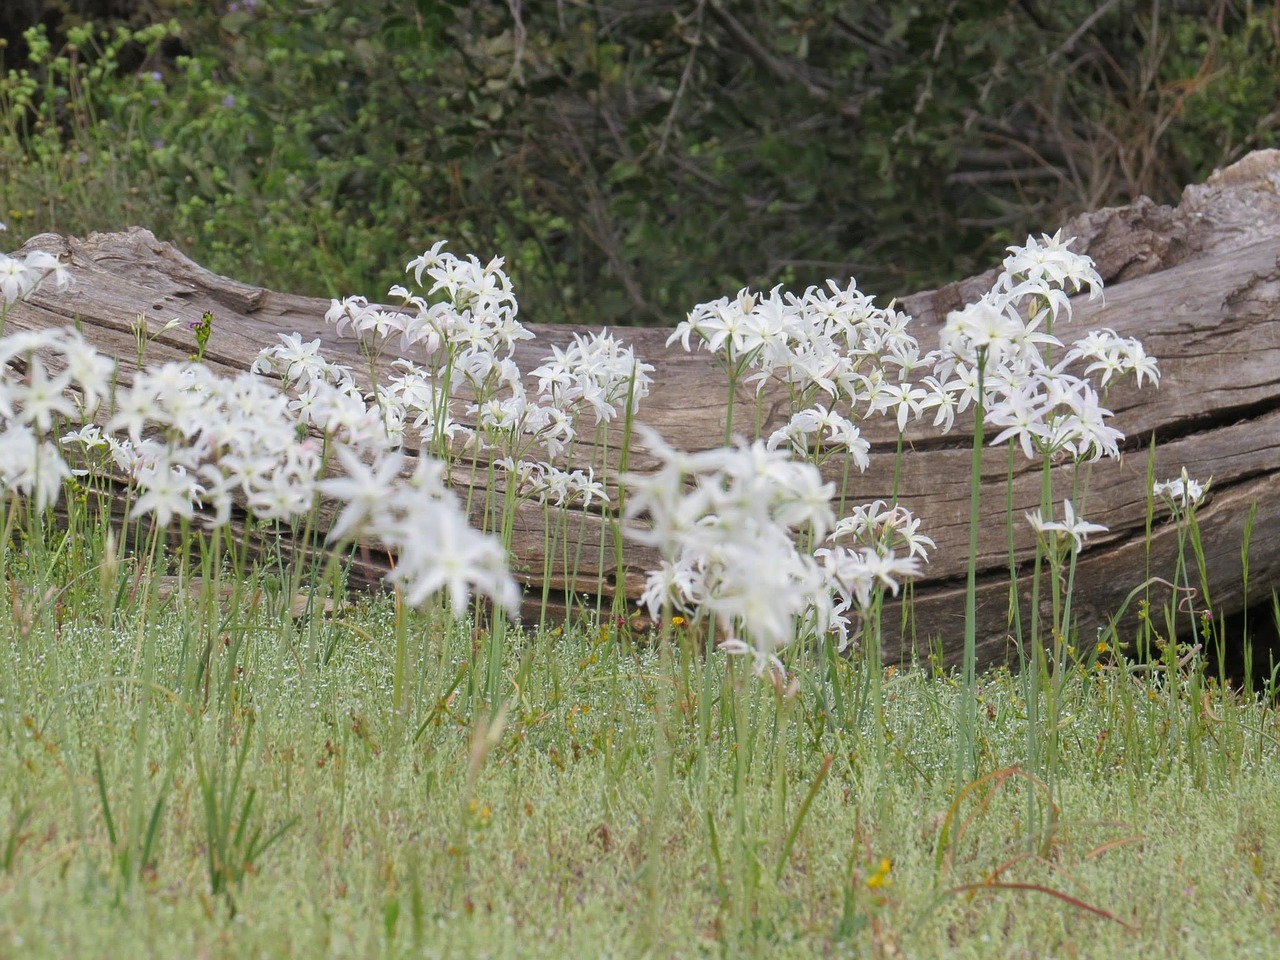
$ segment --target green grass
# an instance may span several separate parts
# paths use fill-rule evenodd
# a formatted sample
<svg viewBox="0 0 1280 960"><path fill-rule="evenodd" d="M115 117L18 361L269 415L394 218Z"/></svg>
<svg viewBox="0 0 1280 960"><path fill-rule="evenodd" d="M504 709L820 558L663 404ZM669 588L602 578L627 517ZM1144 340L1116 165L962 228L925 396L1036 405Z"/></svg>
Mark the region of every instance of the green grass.
<svg viewBox="0 0 1280 960"><path fill-rule="evenodd" d="M278 616L273 592L243 588L225 604L202 603L190 590L163 597L129 564L105 565L88 529L78 539L7 553L0 699L0 956L972 956L1193 957L1229 943L1231 956L1270 956L1280 919L1280 718L1272 705L1205 679L1198 660L1177 674L1131 670L1124 660L1074 669L1063 685L1054 809L1041 785L1015 771L1027 737L1018 678L1000 670L977 679L979 781L957 793L952 784L961 684L922 666L883 673L883 720L872 707L863 664L798 662L791 690L781 692L719 656L708 666L682 642L590 626L541 636L515 632L506 646L501 703L483 703L484 637L435 615L398 612L391 598L361 598L332 618ZM393 707L398 635L407 640L401 709Z"/></svg>

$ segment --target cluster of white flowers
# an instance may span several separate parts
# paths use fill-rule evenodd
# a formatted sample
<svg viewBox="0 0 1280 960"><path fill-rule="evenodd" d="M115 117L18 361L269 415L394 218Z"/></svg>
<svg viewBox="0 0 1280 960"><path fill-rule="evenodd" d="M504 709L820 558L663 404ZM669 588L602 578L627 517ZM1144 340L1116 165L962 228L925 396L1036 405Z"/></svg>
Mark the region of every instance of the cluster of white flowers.
<svg viewBox="0 0 1280 960"><path fill-rule="evenodd" d="M1025 457L1093 461L1104 456L1117 459L1123 434L1107 422L1111 415L1087 377L1097 374L1104 389L1116 378L1132 373L1138 386L1159 381L1158 365L1135 338L1122 338L1108 328L1091 331L1067 348L1051 331L1060 314L1072 320L1071 294L1088 288L1090 300L1100 295L1103 283L1088 257L1073 253L1059 231L1053 237L1029 238L1024 246L1011 246L993 290L976 303L950 314L942 335L936 375L941 383L952 379L973 386L981 369L986 421L998 428L991 444L1017 441ZM1063 521L1046 520L1038 510L1027 514L1028 522L1056 556L1065 546L1078 554L1088 533L1105 532L1106 527L1077 518L1072 501L1066 500ZM1086 363L1083 378L1068 371L1076 362ZM1063 350L1055 363L1052 351Z"/></svg>
<svg viewBox="0 0 1280 960"><path fill-rule="evenodd" d="M333 301L327 315L339 334L350 332L379 354L390 337L400 336L397 375L378 389L377 403L392 434L416 429L421 445L440 454L485 452L513 478L521 496L564 504L571 499L604 499L604 489L589 471L562 471L546 462L563 457L577 440L581 421L590 415L596 424L609 422L626 410L634 411L649 389L651 366L638 360L633 351L608 333L577 335L566 349L557 348L530 374L539 382L537 397L529 397L513 355L516 344L534 336L517 320L518 304L499 257L483 265L473 255L464 260L442 251L442 241L408 264L420 289L425 275L432 282L417 294L397 285L390 293L404 301L401 310L371 305L362 296ZM465 386L472 398L463 411L475 425L460 423L455 409L459 386ZM270 360L277 369L293 361L302 344L293 344L293 353ZM320 344L306 345L308 357ZM540 447L546 459L532 455Z"/></svg>
<svg viewBox="0 0 1280 960"><path fill-rule="evenodd" d="M361 395L348 369L324 360L317 341L305 345L296 333L263 351L252 371L229 378L216 376L201 362L171 363L139 371L130 386L116 387L116 362L93 349L74 328L0 336L0 494L17 494L43 510L57 503L65 481L76 474L114 475L132 485L130 518L152 516L163 527L176 518L193 520L199 508L209 528L227 523L236 503L261 519L293 520L311 511L320 493L346 502L330 535L335 542L358 534L379 540L398 557L392 577L415 606L444 590L456 615L462 614L471 591L483 593L513 613L518 607L519 589L507 571L505 553L498 539L470 528L460 499L445 486L445 465L424 455L406 482L400 478L405 455L396 448L401 424L377 399ZM48 276L65 287L66 270L47 254L0 260L5 305L28 295ZM346 475L325 480L327 451L334 451ZM278 373L289 391L262 375Z"/></svg>
<svg viewBox="0 0 1280 960"><path fill-rule="evenodd" d="M633 416L649 389L651 368L608 332L576 336L529 372L538 389L531 396L513 354L532 335L518 320L518 303L501 261L454 257L437 244L407 265L419 292L393 286L400 308L378 306L359 296L333 301L326 318L376 360L399 338L392 376L364 394L349 368L325 359L320 342L289 333L262 351L249 374L219 379L200 363L174 363L140 372L130 387L111 393L115 367L71 329L0 338L0 486L48 507L71 472L62 450L78 447L78 462L123 475L138 489L131 516L153 515L160 525L211 508L213 524L226 523L236 502L263 518L289 520L306 513L321 494L342 502L330 539L376 538L398 557L392 577L415 605L443 590L459 616L474 590L513 610L519 598L498 539L470 528L462 503L449 487L448 459L485 456L517 499L586 506L609 499L592 466L566 470L584 425L601 437L616 417ZM1069 294L1102 289L1089 258L1072 253L1059 234L1012 247L992 291L948 317L938 350L922 353L904 314L834 280L799 294L748 291L696 307L670 338L690 350L694 336L728 368L733 383L782 384L791 400L791 416L765 440L697 453L674 451L655 432L637 428L662 465L655 474L627 475L627 519L648 521L634 538L658 547L665 560L649 577L642 601L656 618L668 606L718 626L726 652L752 654L757 671L782 670L777 652L797 637L834 633L844 648L884 596L918 573L934 544L904 507L876 500L837 522L818 465L837 454L864 471L871 453L855 422L876 412L893 418L899 431L928 418L944 433L980 399L997 444L1017 441L1026 456L1086 460L1118 455L1120 438L1089 377L1105 388L1123 375L1158 383L1158 367L1137 341L1098 329L1067 347L1052 332L1056 320L1072 318ZM67 273L57 260L39 252L22 259L0 255L0 292L7 306L48 277L65 286ZM1079 550L1086 535L1106 529L1078 518L1067 500L1062 522L1027 514L1038 533ZM1204 491L1184 476L1154 490L1178 511L1198 502ZM78 423L58 447L48 434ZM331 451L342 474L325 478ZM410 468L406 443L423 451Z"/></svg>
<svg viewBox="0 0 1280 960"><path fill-rule="evenodd" d="M133 518L150 513L164 526L175 516L192 520L196 507L212 507L214 527L228 522L237 496L252 513L263 519L288 520L304 514L313 504L314 482L321 468L321 442L300 437L288 397L267 381L248 373L221 379L200 363L172 363L139 372L131 386L116 391L114 411L103 430L93 423L63 437L64 446L78 445L91 463L98 452L137 487L139 494L131 506Z"/></svg>
<svg viewBox="0 0 1280 960"><path fill-rule="evenodd" d="M307 513L320 493L345 504L330 531L331 543L359 536L379 541L397 557L390 579L404 589L406 602L417 605L446 590L454 615L463 616L470 592L481 592L513 613L518 609L519 590L507 570L505 554L498 539L470 528L461 500L445 484L445 465L424 455L409 478L402 477L406 454L395 448L375 405L366 405L347 379L317 360L318 374L309 379L304 403L255 373L220 379L199 363L170 364L140 373L131 387L118 392L115 412L103 430L90 423L63 438L64 444L78 444L88 454L101 449L138 489L131 515L153 514L161 526L175 517L193 518L196 506L213 507L212 526L227 522L235 501L262 519L292 520ZM344 475L323 480L325 447L333 449Z"/></svg>
<svg viewBox="0 0 1280 960"><path fill-rule="evenodd" d="M262 349L251 368L251 372L270 375L275 374L286 384L298 391L305 392L318 382L344 386L352 381L351 370L343 365L332 363L321 354L321 341L317 339L304 343L299 333L279 334L280 343Z"/></svg>
<svg viewBox="0 0 1280 960"><path fill-rule="evenodd" d="M514 616L518 612L520 592L507 570L507 558L499 539L471 528L459 497L447 487L445 463L420 455L409 478L402 477L406 456L402 450L387 451L371 466L346 447L336 449L346 476L319 481L319 491L346 504L331 529L330 540L346 538L357 534L380 541L397 557L390 579L404 590L406 603L418 607L440 591L446 591L454 617L464 617L471 591L483 593Z"/></svg>
<svg viewBox="0 0 1280 960"><path fill-rule="evenodd" d="M34 251L20 257L0 253L0 314L10 304L27 297L47 279L52 279L58 290L65 290L69 283L69 276L66 266L54 256L44 251Z"/></svg>
<svg viewBox="0 0 1280 960"><path fill-rule="evenodd" d="M801 456L819 463L838 453L848 457L862 472L869 466L870 443L862 438L856 426L847 418L819 403L794 414L785 426L778 429L769 437L767 444L770 449L776 449L784 444Z"/></svg>
<svg viewBox="0 0 1280 960"><path fill-rule="evenodd" d="M474 255L463 260L443 251L442 241L408 264L419 293L398 285L389 292L403 303L399 309L372 305L362 296L333 301L326 317L339 334L356 336L370 355L379 358L394 338L399 338L393 376L367 397L359 395L349 369L325 360L318 340L306 344L294 333L261 353L253 370L278 375L293 397L290 407L303 423L333 437L345 426L348 446L364 436L364 460L340 447L337 453L347 476L321 482L319 491L348 503L330 535L374 537L398 555L395 577L413 598L447 586L456 610L464 599L466 581L508 607L514 602L502 557L483 545L495 542L432 512L457 512L456 498L447 490L440 462L423 456L407 487L399 478L405 464L399 447L410 441L442 459L486 456L519 499L584 506L609 499L592 466L565 470L550 461L565 457L577 439L580 422L590 416L599 425L635 408L648 391L651 368L609 333L576 336L568 348L558 349L530 374L538 381L538 395L529 397L514 357L515 344L533 337L518 321L518 303L499 257L483 265ZM452 544L447 551L431 548L432 566L419 576L414 560L424 547L415 529L423 521ZM439 580L455 560L474 577L471 581ZM350 418L376 417L379 429ZM337 416L349 406L352 414L346 421ZM531 455L540 448L547 459Z"/></svg>
<svg viewBox="0 0 1280 960"><path fill-rule="evenodd" d="M64 480L72 474L56 443L48 436L56 424L82 421L93 416L110 388L113 363L99 356L73 328L40 332L24 332L0 338L0 493L12 491L33 499L39 510L57 503Z"/></svg>
<svg viewBox="0 0 1280 960"><path fill-rule="evenodd" d="M633 351L604 331L585 337L576 333L572 342L565 350L552 346L552 355L531 373L539 383L539 398L556 409L568 414L591 412L597 423L610 421L629 407L633 410L640 399L647 395L653 366L637 361Z"/></svg>
<svg viewBox="0 0 1280 960"><path fill-rule="evenodd" d="M1088 522L1076 516L1073 503L1069 499L1064 501L1064 519L1060 521L1045 520L1039 509L1026 514L1028 522L1049 548L1049 555L1056 558L1064 548L1070 548L1072 553L1078 553L1083 547L1083 541L1089 534L1107 532L1106 526Z"/></svg>
<svg viewBox="0 0 1280 960"><path fill-rule="evenodd" d="M775 288L766 295L743 289L736 296L697 306L677 327L667 343L678 341L689 351L693 335L737 377L762 389L771 378L786 385L793 399L794 418L769 438L771 448L785 445L804 456L821 459L823 454L847 453L864 470L868 447L850 418L860 405L873 409L893 409L900 418L922 413L917 396L902 386L910 375L926 363L915 338L906 331L907 317L893 308L880 309L851 282L844 288L829 280L826 288L811 287L799 296Z"/></svg>
<svg viewBox="0 0 1280 960"><path fill-rule="evenodd" d="M72 474L57 447L47 436L55 421L78 421L93 415L109 386L110 363L105 366L75 329L42 333L24 333L0 339L0 495L11 491L34 500L39 510L58 502L63 481ZM20 257L0 253L0 333L10 305L29 296L49 278L60 291L70 285L68 270L56 257L39 250ZM10 374L18 369L24 370L22 378Z"/></svg>
<svg viewBox="0 0 1280 960"><path fill-rule="evenodd" d="M892 307L880 309L852 283L843 288L828 280L827 290L812 287L798 296L775 289L764 295L742 290L736 296L697 306L669 338L689 349L695 335L734 375L763 387L770 378L786 384L793 399L791 420L768 438L771 447L785 446L816 463L837 452L865 471L870 448L860 436L855 421L874 412L892 416L899 430L932 414L932 425L947 433L976 399L981 356L985 416L998 430L991 443L1018 442L1027 457L1046 456L1083 460L1117 455L1121 434L1105 422L1111 416L1088 381L1067 371L1077 361L1085 363L1084 377L1098 375L1102 387L1131 372L1139 385L1158 382L1158 366L1136 339L1120 337L1108 329L1093 331L1067 349L1051 332L1058 315L1071 319L1070 295L1087 287L1092 298L1103 286L1088 257L1071 252L1059 233L1011 247L993 289L976 302L949 315L938 350L924 353L908 329L909 318ZM1052 348L1062 348L1060 358L1051 363Z"/></svg>
<svg viewBox="0 0 1280 960"><path fill-rule="evenodd" d="M873 615L877 594L887 591L896 597L902 580L920 575L920 562L928 560L928 550L935 548L935 541L919 532L920 520L900 505L891 507L881 499L855 508L850 515L838 521L828 538L834 545L816 550L815 557L821 562L826 583L836 598L831 628L837 639L837 649L843 650L860 635L866 619Z"/></svg>
<svg viewBox="0 0 1280 960"><path fill-rule="evenodd" d="M1017 441L1028 459L1040 456L1080 461L1119 456L1119 442L1124 436L1107 423L1112 411L1105 409L1091 382L1067 371L1076 361L1088 361L1084 375L1100 374L1104 388L1115 378L1133 372L1138 385L1158 382L1158 366L1136 339L1124 339L1106 329L1091 332L1068 348L1051 331L1060 314L1069 322L1073 314L1069 294L1088 288L1091 299L1101 294L1102 282L1088 257L1071 252L1059 233L1051 237L1029 238L1025 246L1011 247L992 291L973 304L948 315L935 365L935 378L966 401L972 400L981 363L986 421L999 428L991 444ZM1054 348L1064 351L1055 363L1052 358Z"/></svg>
<svg viewBox="0 0 1280 960"><path fill-rule="evenodd" d="M648 527L631 533L634 539L657 546L664 557L660 568L650 573L641 602L656 620L668 605L697 622L713 617L722 636L720 650L754 656L756 671L784 672L777 652L798 636L833 634L841 651L857 636L881 592L897 594L902 580L916 576L934 541L919 532L920 521L904 508L875 501L835 523L830 502L835 485L823 482L817 467L760 442L689 454L669 447L652 429L639 428L645 443L662 463L657 473L628 475L628 517L647 519ZM833 544L809 553L796 547L797 535L812 543L828 540Z"/></svg>
<svg viewBox="0 0 1280 960"><path fill-rule="evenodd" d="M656 432L641 427L644 443L662 462L658 472L624 476L629 492L627 515L631 518L648 517L649 528L633 532L638 541L658 546L664 558L660 568L650 573L642 601L656 620L669 604L701 621L713 617L723 637L719 648L731 653L753 653L757 672L783 670L775 652L793 640L802 624L824 632L830 621L831 609L821 571L813 557L796 549L791 532L802 529L821 540L833 522L830 501L833 491L812 464L792 461L786 451L771 451L761 442L688 454L669 447Z"/></svg>
<svg viewBox="0 0 1280 960"><path fill-rule="evenodd" d="M496 466L510 475L515 485L515 492L520 499L553 504L561 508L576 503L587 509L593 501L608 502L609 498L603 483L595 478L594 468L564 470L544 461L515 460L504 458L494 462Z"/></svg>
<svg viewBox="0 0 1280 960"><path fill-rule="evenodd" d="M339 334L357 336L370 354L381 354L393 337L399 336L399 354L413 354L396 362L400 374L379 388L376 400L386 421L398 432L412 426L432 451L442 454L470 445L475 431L455 420L454 388L466 383L476 397L493 398L505 387L520 383L520 374L511 355L517 342L533 337L517 320L518 304L499 257L484 266L473 256L463 260L441 252L442 241L408 265L421 287L424 271L434 283L419 295L397 284L389 293L403 301L400 310L370 304L364 296L333 300L325 318Z"/></svg>
<svg viewBox="0 0 1280 960"><path fill-rule="evenodd" d="M1100 328L1075 341L1061 363L1068 364L1077 359L1090 361L1084 371L1086 375L1101 374L1100 385L1105 388L1113 378L1133 373L1140 388L1147 379L1158 384L1159 374L1157 360L1147 355L1140 341L1135 338L1121 338L1112 328Z"/></svg>
<svg viewBox="0 0 1280 960"><path fill-rule="evenodd" d="M872 503L855 507L849 515L836 523L828 539L834 542L849 540L861 547L874 549L878 551L905 549L909 556L928 560L928 551L937 546L933 540L919 532L920 520L902 505L889 506L884 500L877 500Z"/></svg>
<svg viewBox="0 0 1280 960"><path fill-rule="evenodd" d="M766 450L788 450L817 465L838 454L860 470L868 469L870 449L855 422L876 412L893 418L901 434L910 423L927 419L945 434L958 417L981 400L986 422L997 428L990 443L1017 442L1028 458L1087 460L1118 456L1121 434L1106 422L1111 415L1087 377L1097 377L1102 388L1131 372L1139 385L1158 382L1158 367L1137 340L1122 338L1110 330L1093 331L1068 348L1052 334L1055 320L1072 316L1070 296L1087 288L1092 298L1101 292L1102 282L1089 258L1072 252L1060 233L1010 247L994 288L975 303L949 315L936 351L923 352L908 329L909 317L892 307L880 309L853 284L810 288L798 296L775 289L764 295L747 290L694 308L669 339L691 350L694 337L724 365L732 382L783 383L792 402L790 419L768 437ZM699 479L693 494L682 494L671 478L724 468L724 452L677 457L667 450L662 480L650 480L641 498L654 523L653 541L670 550L666 567L652 576L646 596L652 610L671 600L684 609L707 609L745 628L759 662L768 662L780 645L778 624L798 619L807 601L846 645L882 590L896 594L901 579L917 575L932 541L918 533L919 522L902 508L881 502L858 508L837 526L831 538L855 537L856 546L834 543L799 561L786 526L753 524L715 514L706 490L729 481ZM739 527L756 551L734 576L762 576L756 595L776 601L780 588L763 578L766 567L784 571L792 590L812 589L808 598L781 605L772 620L731 607L716 609L716 592L704 583L726 580L723 546L703 531ZM1042 536L1060 535L1078 550L1087 534L1105 529L1077 518L1069 500L1062 523L1027 515ZM1067 370L1083 363L1083 378Z"/></svg>
<svg viewBox="0 0 1280 960"><path fill-rule="evenodd" d="M1181 518L1195 511L1203 502L1212 480L1202 483L1189 476L1187 469L1183 467L1178 478L1162 482L1157 481L1153 485L1153 495L1164 503L1171 511L1175 517Z"/></svg>

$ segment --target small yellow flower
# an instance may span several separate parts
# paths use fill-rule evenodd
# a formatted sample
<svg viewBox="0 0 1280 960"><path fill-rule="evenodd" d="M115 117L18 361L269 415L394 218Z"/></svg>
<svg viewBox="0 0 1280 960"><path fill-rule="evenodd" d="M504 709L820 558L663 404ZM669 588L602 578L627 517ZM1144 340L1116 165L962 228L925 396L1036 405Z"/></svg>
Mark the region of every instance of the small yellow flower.
<svg viewBox="0 0 1280 960"><path fill-rule="evenodd" d="M886 857L880 860L877 870L866 880L866 884L869 889L876 890L886 887L892 884L891 870L892 870L892 860Z"/></svg>
<svg viewBox="0 0 1280 960"><path fill-rule="evenodd" d="M492 814L492 809L490 805L473 799L468 806L469 812L474 816L477 826L486 826L490 821Z"/></svg>
<svg viewBox="0 0 1280 960"><path fill-rule="evenodd" d="M677 615L672 617L671 622L674 627L678 627L683 626L686 622L684 617Z"/></svg>

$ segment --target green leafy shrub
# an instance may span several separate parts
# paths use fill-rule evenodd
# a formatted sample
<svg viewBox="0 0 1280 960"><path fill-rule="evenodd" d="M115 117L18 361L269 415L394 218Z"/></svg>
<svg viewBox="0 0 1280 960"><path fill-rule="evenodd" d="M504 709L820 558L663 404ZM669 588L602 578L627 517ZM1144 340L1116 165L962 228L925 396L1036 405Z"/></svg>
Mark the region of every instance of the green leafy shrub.
<svg viewBox="0 0 1280 960"><path fill-rule="evenodd" d="M1197 5L1141 5L834 2L585 4L364 0L297 4L274 0L207 5L171 0L156 7L178 23L125 28L73 26L61 46L34 32L27 64L10 62L0 87L6 160L0 195L15 240L45 228L72 232L145 223L215 270L277 288L327 295L382 289L397 279L402 252L446 235L475 251L501 251L539 320L652 324L678 321L691 304L737 286L803 285L846 274L887 293L904 293L973 272L1008 243L1080 211L1148 195L1172 203L1184 185L1256 148L1275 145L1280 11L1225 1L1209 19Z"/></svg>

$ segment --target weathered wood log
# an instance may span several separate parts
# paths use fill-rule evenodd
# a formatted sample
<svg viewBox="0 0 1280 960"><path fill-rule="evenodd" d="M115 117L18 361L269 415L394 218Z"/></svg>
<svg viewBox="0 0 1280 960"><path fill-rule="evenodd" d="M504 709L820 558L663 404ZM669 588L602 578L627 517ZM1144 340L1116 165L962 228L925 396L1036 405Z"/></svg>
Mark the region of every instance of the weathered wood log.
<svg viewBox="0 0 1280 960"><path fill-rule="evenodd" d="M1076 573L1075 607L1083 637L1090 637L1148 576L1172 576L1177 540L1173 525L1159 515L1147 546L1147 458L1154 438L1156 478L1176 476L1182 467L1201 480L1212 477L1212 499L1200 512L1210 599L1219 616L1269 596L1280 574L1280 340L1280 151L1257 152L1187 191L1176 209L1142 201L1081 216L1065 227L1077 250L1090 253L1107 285L1105 301L1075 303L1075 328L1112 327L1123 336L1138 336L1162 366L1159 391L1122 385L1108 395L1116 426L1126 434L1123 458L1088 467L1086 517L1110 530L1089 540ZM338 339L322 320L328 302L258 288L207 271L144 229L93 235L86 240L43 234L23 248L48 250L68 263L75 285L65 293L43 290L11 310L7 331L77 322L94 345L120 359L122 383L132 377L132 321L143 313L157 326L175 316L192 321L213 310L217 329L204 359L215 371L245 371L261 348L290 331L323 341L326 356L363 368L354 341ZM925 425L909 425L899 491L938 546L914 592L914 639L886 638L887 660L939 643L950 661L961 649L968 528L968 477L972 424L959 423L952 434L940 438ZM655 369L653 388L638 416L678 448L705 449L723 436L727 411L727 381L708 355L665 346L669 330L636 328L622 334ZM1003 449L987 451L979 568L979 659L991 663L1007 656L1009 576L1004 525L1006 456ZM616 574L611 533L599 514L578 511L566 518L580 586L613 585ZM988 290L995 272L900 299L924 350L934 346L946 313ZM563 591L576 587L564 565L544 557L543 513L540 507L519 515L512 548L523 580ZM897 428L872 418L859 425L872 444L872 468L850 479L850 503L890 498ZM582 328L533 324L538 340L519 345L517 359L525 372ZM1014 516L1039 505L1040 469L1017 457L1013 485ZM656 558L649 549L630 544L621 581L633 597ZM177 331L153 343L147 362L186 358L190 338ZM1250 508L1257 504L1246 594L1240 550ZM784 420L776 395L765 394L765 431ZM1072 466L1053 468L1057 499L1072 489ZM1030 555L1033 534L1019 523L1018 556ZM632 455L631 468L642 471L655 465L641 446ZM753 410L756 398L745 389L739 402ZM1168 592L1156 588L1152 599L1168 601Z"/></svg>

